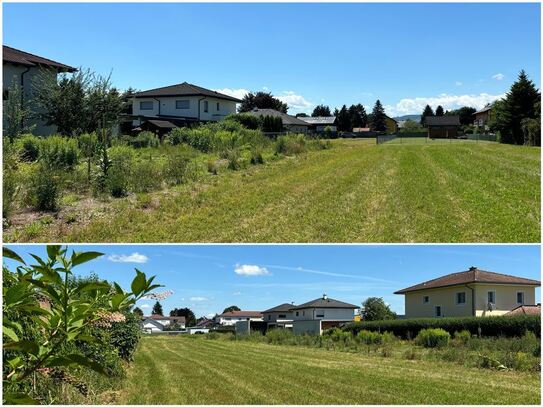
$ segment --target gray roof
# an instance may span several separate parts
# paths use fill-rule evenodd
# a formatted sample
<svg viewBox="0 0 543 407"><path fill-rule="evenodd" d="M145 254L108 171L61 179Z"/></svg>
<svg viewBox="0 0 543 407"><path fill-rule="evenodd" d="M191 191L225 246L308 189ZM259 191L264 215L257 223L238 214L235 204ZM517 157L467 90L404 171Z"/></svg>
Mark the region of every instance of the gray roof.
<svg viewBox="0 0 543 407"><path fill-rule="evenodd" d="M177 126L169 121L161 120L148 120L146 121L157 127L162 128L168 128L172 129L177 127Z"/></svg>
<svg viewBox="0 0 543 407"><path fill-rule="evenodd" d="M145 91L135 93L134 97L138 98L149 97L182 96L205 96L232 101L239 103L241 102L241 100L224 94L195 85L185 82L184 83L163 87L157 88Z"/></svg>
<svg viewBox="0 0 543 407"><path fill-rule="evenodd" d="M300 305L290 308L293 310L309 308L346 308L353 309L360 308L359 306L347 303L326 297L327 298L323 297L316 299Z"/></svg>
<svg viewBox="0 0 543 407"><path fill-rule="evenodd" d="M460 126L460 123L459 116L426 116L425 121L426 125L431 126Z"/></svg>
<svg viewBox="0 0 543 407"><path fill-rule="evenodd" d="M488 104L486 106L479 110L472 114L474 114L474 115L479 113L483 113L488 111L491 110L495 102Z"/></svg>
<svg viewBox="0 0 543 407"><path fill-rule="evenodd" d="M296 305L294 305L290 303L285 303L269 309L265 311L263 311L263 313L280 312L288 312Z"/></svg>
<svg viewBox="0 0 543 407"><path fill-rule="evenodd" d="M297 118L273 109L258 109L256 108L252 110L245 113L261 117L266 116L273 116L282 118L283 125L291 125L308 126L308 123Z"/></svg>
<svg viewBox="0 0 543 407"><path fill-rule="evenodd" d="M334 124L336 120L336 116L331 116L325 117L327 116L323 116L319 117L299 117L299 119L309 124L313 124L332 125Z"/></svg>
<svg viewBox="0 0 543 407"><path fill-rule="evenodd" d="M3 46L3 62L7 62L31 67L36 66L47 66L52 67L56 69L60 72L74 72L78 70L73 67L42 57L26 52L4 45Z"/></svg>

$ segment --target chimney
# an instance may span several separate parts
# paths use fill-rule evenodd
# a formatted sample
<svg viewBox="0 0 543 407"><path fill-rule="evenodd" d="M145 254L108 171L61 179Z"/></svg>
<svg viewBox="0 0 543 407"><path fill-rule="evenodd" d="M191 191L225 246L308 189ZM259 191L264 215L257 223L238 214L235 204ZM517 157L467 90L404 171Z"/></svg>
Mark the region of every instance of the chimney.
<svg viewBox="0 0 543 407"><path fill-rule="evenodd" d="M323 298L322 296L323 300L327 300L328 298L329 297L325 294L323 294Z"/></svg>
<svg viewBox="0 0 543 407"><path fill-rule="evenodd" d="M478 268L474 266L470 266L472 267L469 267L469 271L473 271L477 269Z"/></svg>

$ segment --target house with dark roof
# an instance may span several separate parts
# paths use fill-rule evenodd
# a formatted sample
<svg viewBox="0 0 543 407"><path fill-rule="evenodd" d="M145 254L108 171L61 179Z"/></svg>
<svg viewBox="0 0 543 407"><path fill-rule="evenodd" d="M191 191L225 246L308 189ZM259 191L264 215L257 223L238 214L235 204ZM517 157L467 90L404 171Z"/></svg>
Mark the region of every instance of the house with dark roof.
<svg viewBox="0 0 543 407"><path fill-rule="evenodd" d="M290 308L293 314L293 333L298 334L305 333L322 334L322 331L330 328L337 327L343 324L354 320L355 315L355 311L359 306L333 299L324 294L322 297Z"/></svg>
<svg viewBox="0 0 543 407"><path fill-rule="evenodd" d="M179 329L185 329L186 323L185 317L169 316L165 316L155 314L148 316L144 316L142 322L142 327L144 332L149 333L160 332L174 326Z"/></svg>
<svg viewBox="0 0 543 407"><path fill-rule="evenodd" d="M268 329L279 328L285 328L289 329L293 327L293 313L292 309L295 305L292 303L284 303L269 309L262 312L264 322L266 322Z"/></svg>
<svg viewBox="0 0 543 407"><path fill-rule="evenodd" d="M541 285L540 281L526 278L482 270L474 266L465 271L449 274L396 291L395 294L405 295L405 318L432 317L494 316L507 314L516 308L523 305L535 305L535 289Z"/></svg>
<svg viewBox="0 0 543 407"><path fill-rule="evenodd" d="M133 104L132 113L133 125L141 129L145 128L159 132L169 132L172 128L186 125L191 123L217 121L221 120L228 115L236 113L236 103L241 103L240 99L189 83L182 83L138 92L133 95Z"/></svg>
<svg viewBox="0 0 543 407"><path fill-rule="evenodd" d="M39 75L43 75L55 77L60 73L68 73L75 72L77 69L68 65L40 56L20 50L4 45L3 48L3 107L10 98L9 91L13 85L21 86L22 92L23 100L32 100L33 84ZM50 135L56 132L55 126L46 125L43 121L37 118L33 118L30 124L35 126L33 133L37 135ZM4 129L6 128L5 117L4 119ZM35 111L34 113L40 113Z"/></svg>
<svg viewBox="0 0 543 407"><path fill-rule="evenodd" d="M459 116L427 116L425 119L425 124L428 129L428 138L458 138L459 134L460 120Z"/></svg>
<svg viewBox="0 0 543 407"><path fill-rule="evenodd" d="M306 133L309 128L309 124L301 119L273 109L263 109L255 108L250 111L244 113L260 117L270 116L273 117L279 117L281 118L284 129L290 132L301 133Z"/></svg>
<svg viewBox="0 0 543 407"><path fill-rule="evenodd" d="M318 117L299 117L297 118L305 122L309 125L309 130L313 132L320 133L326 132L328 128L330 132L337 132L337 118L334 116L322 116Z"/></svg>

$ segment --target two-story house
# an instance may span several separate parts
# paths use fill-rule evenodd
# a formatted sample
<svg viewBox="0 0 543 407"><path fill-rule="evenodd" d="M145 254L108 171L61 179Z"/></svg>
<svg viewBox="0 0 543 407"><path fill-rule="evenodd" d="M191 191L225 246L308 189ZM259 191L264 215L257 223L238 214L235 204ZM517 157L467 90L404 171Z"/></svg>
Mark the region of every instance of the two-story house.
<svg viewBox="0 0 543 407"><path fill-rule="evenodd" d="M55 126L48 125L43 121L38 118L38 112L35 106L32 102L33 94L33 88L37 81L39 74L56 78L59 73L68 73L75 72L77 69L67 65L36 55L3 45L3 103L4 109L10 97L10 89L14 84L21 87L23 100L34 114L29 124L35 126L33 130L33 134L45 136L53 134L57 131ZM4 130L6 127L6 118L4 114Z"/></svg>
<svg viewBox="0 0 543 407"><path fill-rule="evenodd" d="M185 82L184 83L138 92L133 95L132 112L133 125L147 130L168 131L175 127L182 126L192 123L201 122L218 121L230 114L236 113L236 103L241 103L239 99L211 90Z"/></svg>
<svg viewBox="0 0 543 407"><path fill-rule="evenodd" d="M450 274L396 291L395 294L401 294L405 296L405 318L431 317L493 316L506 314L521 305L535 305L535 289L541 285L541 281L481 270L476 267L470 267L469 270Z"/></svg>
<svg viewBox="0 0 543 407"><path fill-rule="evenodd" d="M266 322L268 329L279 328L284 328L291 329L293 326L293 313L292 308L296 305L289 303L285 303L269 309L262 312L264 322Z"/></svg>

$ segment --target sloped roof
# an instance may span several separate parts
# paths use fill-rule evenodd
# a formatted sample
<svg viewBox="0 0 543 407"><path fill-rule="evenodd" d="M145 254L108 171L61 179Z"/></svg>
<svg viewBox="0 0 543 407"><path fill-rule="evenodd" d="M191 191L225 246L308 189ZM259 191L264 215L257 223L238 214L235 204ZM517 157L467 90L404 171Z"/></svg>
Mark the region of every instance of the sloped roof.
<svg viewBox="0 0 543 407"><path fill-rule="evenodd" d="M359 306L347 303L323 296L323 297L310 301L300 305L291 307L291 310L303 309L308 308L345 308L354 309L359 308Z"/></svg>
<svg viewBox="0 0 543 407"><path fill-rule="evenodd" d="M55 68L61 72L74 72L78 70L73 67L42 57L23 51L4 45L3 46L3 62L6 63L7 62L31 67L36 66L47 66Z"/></svg>
<svg viewBox="0 0 543 407"><path fill-rule="evenodd" d="M540 281L498 273L481 270L475 267L471 267L466 271L464 271L450 274L409 287L396 291L395 294L403 294L409 292L435 288L474 283L506 284L519 285L527 285L540 286Z"/></svg>
<svg viewBox="0 0 543 407"><path fill-rule="evenodd" d="M241 100L224 94L195 85L185 82L182 83L134 93L134 97L138 98L149 97L181 96L205 96L232 101L239 103L241 102Z"/></svg>
<svg viewBox="0 0 543 407"><path fill-rule="evenodd" d="M541 304L536 304L538 305L522 305L517 307L505 314L503 315L508 316L529 315L540 315L541 313Z"/></svg>
<svg viewBox="0 0 543 407"><path fill-rule="evenodd" d="M177 126L169 121L163 120L156 120L152 119L146 121L148 122L159 128L168 128L172 129L177 127Z"/></svg>
<svg viewBox="0 0 543 407"><path fill-rule="evenodd" d="M257 318L261 318L263 314L259 311L231 311L229 312L223 313L218 316L221 317L240 317Z"/></svg>
<svg viewBox="0 0 543 407"><path fill-rule="evenodd" d="M144 316L145 319L158 320L176 320L184 323L186 320L186 318L182 316L165 316L155 314L148 316Z"/></svg>
<svg viewBox="0 0 543 407"><path fill-rule="evenodd" d="M277 306L264 311L263 312L263 313L280 312L288 312L296 305L289 303L284 303Z"/></svg>
<svg viewBox="0 0 543 407"><path fill-rule="evenodd" d="M308 123L300 119L278 111L273 109L260 109L256 108L252 110L244 113L250 114L261 117L268 116L281 117L283 125L293 125L308 126Z"/></svg>
<svg viewBox="0 0 543 407"><path fill-rule="evenodd" d="M322 116L318 117L299 117L299 119L309 124L333 125L336 121L336 117L334 116Z"/></svg>
<svg viewBox="0 0 543 407"><path fill-rule="evenodd" d="M425 119L425 124L431 126L458 126L460 125L460 121L459 116L427 116Z"/></svg>
<svg viewBox="0 0 543 407"><path fill-rule="evenodd" d="M475 115L479 113L483 113L488 111L491 110L495 102L491 103L486 105L486 106L479 110L472 114L474 114Z"/></svg>

